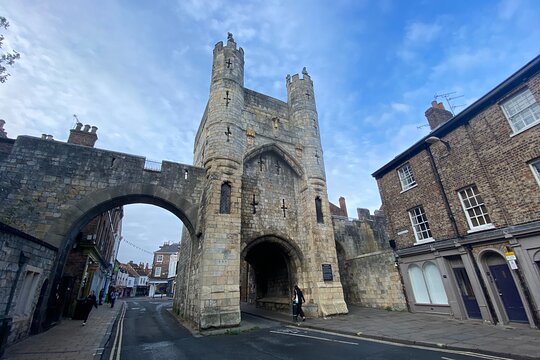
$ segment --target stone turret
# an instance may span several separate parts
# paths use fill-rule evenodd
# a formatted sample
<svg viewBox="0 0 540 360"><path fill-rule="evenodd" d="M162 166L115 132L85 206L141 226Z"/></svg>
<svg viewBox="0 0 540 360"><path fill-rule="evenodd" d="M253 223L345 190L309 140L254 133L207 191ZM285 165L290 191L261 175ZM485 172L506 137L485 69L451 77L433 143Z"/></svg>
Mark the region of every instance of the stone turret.
<svg viewBox="0 0 540 360"><path fill-rule="evenodd" d="M321 144L319 132L318 116L316 108L314 88L313 82L304 66L301 79L297 73L291 77L287 75L286 80L288 100L291 122L304 130L301 140L301 144L304 149L305 159L307 162L306 170L308 178L312 180L316 179L325 183L325 175Z"/></svg>
<svg viewBox="0 0 540 360"><path fill-rule="evenodd" d="M200 241L205 244L199 266L202 269L212 269L211 274L207 274L199 281L203 292L199 298L195 296L187 301L200 308L200 324L201 328L235 326L240 322L239 289L237 285L233 286L233 280L227 280L228 286L224 286L224 278L239 280L240 272L240 255L241 211L240 207L243 151L245 147L245 133L241 121L244 108L244 53L242 48L238 48L230 32L225 47L221 41L216 44L213 53L212 75L210 89L210 96L200 130L201 138L196 145L195 164L206 168L207 176L203 197L206 201L206 208L202 215L201 223L212 224L201 235ZM194 305L184 304L189 307Z"/></svg>

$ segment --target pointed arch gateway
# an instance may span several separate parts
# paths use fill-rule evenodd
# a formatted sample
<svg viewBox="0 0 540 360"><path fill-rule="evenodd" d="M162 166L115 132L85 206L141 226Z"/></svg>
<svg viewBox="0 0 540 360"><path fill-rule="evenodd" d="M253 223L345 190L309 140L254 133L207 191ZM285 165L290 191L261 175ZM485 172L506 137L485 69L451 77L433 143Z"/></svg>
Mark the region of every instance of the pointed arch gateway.
<svg viewBox="0 0 540 360"><path fill-rule="evenodd" d="M293 286L301 281L298 277L304 264L304 258L300 249L290 241L278 235L263 235L248 242L242 249L241 258L244 263L241 273L241 287L245 289L243 301L254 304L258 307L276 311L290 311L291 290Z"/></svg>

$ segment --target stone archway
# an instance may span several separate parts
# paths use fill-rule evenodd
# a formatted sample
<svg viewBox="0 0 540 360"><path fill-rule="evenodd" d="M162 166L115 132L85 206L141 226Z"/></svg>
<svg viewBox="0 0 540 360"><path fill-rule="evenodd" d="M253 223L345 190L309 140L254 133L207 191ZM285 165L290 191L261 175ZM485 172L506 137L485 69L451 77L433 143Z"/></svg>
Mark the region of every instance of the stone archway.
<svg viewBox="0 0 540 360"><path fill-rule="evenodd" d="M47 322L53 322L58 320L64 307L64 303L57 303L62 297L55 296L54 291L62 291L65 280L63 276L65 263L77 235L88 222L97 216L111 209L131 204L139 203L153 205L169 211L175 215L182 221L190 236L194 237L197 220L198 205L193 204L176 192L156 185L137 185L129 184L95 191L77 202L73 201L68 204L57 222L53 224L51 228L45 235L45 240L58 242L59 253L55 263L55 267L50 279L53 285L47 295L48 299L48 307Z"/></svg>
<svg viewBox="0 0 540 360"><path fill-rule="evenodd" d="M299 276L302 266L303 259L300 251L288 241L276 236L262 236L250 242L243 250L241 256L243 263L241 271L241 287L245 289L246 300L255 305L269 310L285 312L290 310L290 303L292 287L300 281Z"/></svg>

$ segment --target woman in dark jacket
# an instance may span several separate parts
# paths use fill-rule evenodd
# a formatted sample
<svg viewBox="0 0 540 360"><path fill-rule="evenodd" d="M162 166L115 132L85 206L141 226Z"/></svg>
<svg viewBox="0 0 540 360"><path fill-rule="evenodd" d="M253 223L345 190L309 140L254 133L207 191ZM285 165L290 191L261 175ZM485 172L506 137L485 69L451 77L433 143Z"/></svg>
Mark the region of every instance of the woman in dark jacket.
<svg viewBox="0 0 540 360"><path fill-rule="evenodd" d="M305 301L305 299L303 293L300 288L296 285L294 286L293 295L293 304L296 308L294 315L295 320L297 320L298 316L302 316L302 321L305 321L305 315L302 309L302 305Z"/></svg>
<svg viewBox="0 0 540 360"><path fill-rule="evenodd" d="M92 309L92 307L98 308L98 305L96 296L94 291L92 290L90 294L88 296L84 301L83 306L83 326L85 326L90 312Z"/></svg>

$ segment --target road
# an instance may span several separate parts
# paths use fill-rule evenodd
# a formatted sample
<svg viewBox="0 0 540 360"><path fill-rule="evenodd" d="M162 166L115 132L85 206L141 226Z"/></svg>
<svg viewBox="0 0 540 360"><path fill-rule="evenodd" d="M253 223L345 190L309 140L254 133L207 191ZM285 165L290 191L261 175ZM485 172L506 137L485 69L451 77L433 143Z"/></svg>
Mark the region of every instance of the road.
<svg viewBox="0 0 540 360"><path fill-rule="evenodd" d="M232 329L225 333L208 336L193 336L191 332L181 326L171 313L172 301L168 299L135 298L127 300L127 309L116 325L102 358L111 360L128 359L132 360L167 359L246 359L250 360L261 359L403 359L427 360L438 359L444 360L485 359L501 359L493 356L471 356L455 352L437 351L430 349L371 341L359 338L288 326L275 322L251 316L247 314L242 314L243 327L239 329Z"/></svg>

